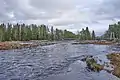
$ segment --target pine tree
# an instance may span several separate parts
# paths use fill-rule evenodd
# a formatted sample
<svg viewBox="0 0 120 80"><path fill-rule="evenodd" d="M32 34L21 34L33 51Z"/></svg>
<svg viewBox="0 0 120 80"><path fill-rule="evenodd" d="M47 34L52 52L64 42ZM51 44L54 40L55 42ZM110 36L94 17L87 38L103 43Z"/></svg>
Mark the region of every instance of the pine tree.
<svg viewBox="0 0 120 80"><path fill-rule="evenodd" d="M92 40L95 40L95 33L93 29L92 34Z"/></svg>
<svg viewBox="0 0 120 80"><path fill-rule="evenodd" d="M60 40L60 36L59 31L56 27L56 33L55 37L56 35L56 40Z"/></svg>
<svg viewBox="0 0 120 80"><path fill-rule="evenodd" d="M51 29L51 40L54 40L54 30L52 26Z"/></svg>
<svg viewBox="0 0 120 80"><path fill-rule="evenodd" d="M84 27L80 33L80 38L81 40L85 40L85 38L86 40L85 33Z"/></svg>
<svg viewBox="0 0 120 80"><path fill-rule="evenodd" d="M39 35L39 31L37 25L33 24L31 25L32 27L32 38L33 40L37 40Z"/></svg>
<svg viewBox="0 0 120 80"><path fill-rule="evenodd" d="M12 25L8 23L7 26L7 40L10 41L12 40Z"/></svg>
<svg viewBox="0 0 120 80"><path fill-rule="evenodd" d="M32 32L31 27L27 25L26 28L26 40L28 41L32 39Z"/></svg>
<svg viewBox="0 0 120 80"><path fill-rule="evenodd" d="M88 27L87 26L85 32L86 40L90 40L91 39L91 35Z"/></svg>
<svg viewBox="0 0 120 80"><path fill-rule="evenodd" d="M0 41L4 41L4 35L5 31L4 28L4 24L1 24L0 27Z"/></svg>

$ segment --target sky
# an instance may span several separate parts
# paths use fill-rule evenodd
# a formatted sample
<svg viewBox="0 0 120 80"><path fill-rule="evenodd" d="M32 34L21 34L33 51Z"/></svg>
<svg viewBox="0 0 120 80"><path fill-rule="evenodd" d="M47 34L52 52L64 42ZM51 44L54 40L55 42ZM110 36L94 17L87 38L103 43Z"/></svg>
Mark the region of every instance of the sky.
<svg viewBox="0 0 120 80"><path fill-rule="evenodd" d="M109 25L115 23L120 20L120 0L0 0L0 22L8 23L8 22L13 23L17 23L36 24L44 24L52 26L54 26L54 28L62 29L66 29L70 31L75 32L80 31L82 28L89 27L90 31L95 30L96 34L99 35L103 34L103 32L107 30Z"/></svg>

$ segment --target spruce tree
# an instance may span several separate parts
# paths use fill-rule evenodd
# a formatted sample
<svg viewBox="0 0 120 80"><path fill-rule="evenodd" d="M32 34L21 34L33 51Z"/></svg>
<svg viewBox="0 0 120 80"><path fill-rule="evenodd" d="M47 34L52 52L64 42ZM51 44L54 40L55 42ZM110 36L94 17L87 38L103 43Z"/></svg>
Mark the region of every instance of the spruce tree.
<svg viewBox="0 0 120 80"><path fill-rule="evenodd" d="M95 33L93 29L92 34L92 40L95 40Z"/></svg>
<svg viewBox="0 0 120 80"><path fill-rule="evenodd" d="M54 40L54 30L52 25L51 30L51 40Z"/></svg>

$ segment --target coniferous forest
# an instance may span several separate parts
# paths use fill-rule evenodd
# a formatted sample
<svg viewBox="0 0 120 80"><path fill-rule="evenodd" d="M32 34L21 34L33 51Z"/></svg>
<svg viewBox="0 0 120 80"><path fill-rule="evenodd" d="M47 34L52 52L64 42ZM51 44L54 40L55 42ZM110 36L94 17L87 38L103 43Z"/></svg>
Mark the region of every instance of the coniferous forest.
<svg viewBox="0 0 120 80"><path fill-rule="evenodd" d="M110 24L108 29L104 34L102 37L104 38L102 39L109 39L107 40L112 39L120 39L120 22L114 24Z"/></svg>
<svg viewBox="0 0 120 80"><path fill-rule="evenodd" d="M76 38L76 35L75 34L71 32L66 30L54 29L53 30L53 26L49 27L49 26L42 24L44 25L39 25L33 24L29 25L23 24L17 24L19 23L15 24L11 24L9 23L7 24L0 24L0 41L22 41L37 40L62 40L64 38Z"/></svg>
<svg viewBox="0 0 120 80"><path fill-rule="evenodd" d="M87 27L84 29L83 27L81 31L78 31L78 33L74 33L70 31L66 30L57 29L56 27L56 30L53 26L43 25L45 24L39 25L33 24L27 25L23 23L24 24L18 24L20 23L15 24L11 24L11 23L6 24L2 23L4 24L0 24L0 41L22 41L37 40L52 40L50 41L57 40L62 40L70 38L72 39L87 40L94 40L96 39L96 35L94 30L91 32L90 32L88 27ZM118 39L120 39L120 22L114 24L110 24L108 30L104 33L105 34L101 36L101 39L109 40L113 38Z"/></svg>
<svg viewBox="0 0 120 80"><path fill-rule="evenodd" d="M94 31L93 29L92 33L90 32L88 27L87 26L85 30L83 27L82 31L78 32L79 33L78 36L80 40L95 40L96 36Z"/></svg>
<svg viewBox="0 0 120 80"><path fill-rule="evenodd" d="M11 23L6 24L2 23L4 24L0 24L0 41L22 41L37 40L61 40L69 38L76 39L84 40L88 40L95 39L95 33L93 33L91 34L87 26L85 31L83 28L82 31L81 31L77 34L74 33L66 30L54 29L53 26L49 26L42 24L43 25L29 24L31 25L22 24L16 23L18 24L9 24Z"/></svg>

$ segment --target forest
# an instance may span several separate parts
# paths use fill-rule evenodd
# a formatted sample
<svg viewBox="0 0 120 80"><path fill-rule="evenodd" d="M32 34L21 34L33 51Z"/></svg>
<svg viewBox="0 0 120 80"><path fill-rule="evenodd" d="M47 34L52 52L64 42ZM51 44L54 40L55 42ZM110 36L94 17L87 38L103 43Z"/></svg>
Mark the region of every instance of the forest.
<svg viewBox="0 0 120 80"><path fill-rule="evenodd" d="M78 32L78 36L80 40L95 40L96 38L95 31L93 29L92 33L90 32L88 27L85 28L87 29L82 28L82 31Z"/></svg>
<svg viewBox="0 0 120 80"><path fill-rule="evenodd" d="M50 27L43 24L41 25L32 24L28 25L24 24L17 24L19 23L15 24L9 24L11 23L6 24L2 23L4 24L0 24L0 41L22 41L37 40L62 40L64 38L76 38L76 35L73 33L69 31L65 30L61 30L56 28L57 29L53 29L53 26Z"/></svg>
<svg viewBox="0 0 120 80"><path fill-rule="evenodd" d="M0 24L0 41L22 41L37 40L61 40L69 38L84 40L94 40L95 38L95 32L93 31L92 33L90 32L88 27L85 28L87 29L82 29L82 31L80 31L76 34L70 31L66 30L54 29L53 26L49 26L42 24L43 25L29 24L31 25L22 24L16 23L18 24L12 24L10 23L6 24L2 23L4 24Z"/></svg>
<svg viewBox="0 0 120 80"><path fill-rule="evenodd" d="M118 39L116 40L120 39L120 22L114 24L110 24L108 29L104 34L102 37L104 39L108 39L106 40L111 39Z"/></svg>
<svg viewBox="0 0 120 80"><path fill-rule="evenodd" d="M53 26L43 25L45 24L40 25L32 24L28 25L24 24L18 24L20 23L15 24L11 24L11 23L6 24L2 23L4 24L0 24L0 41L22 41L37 40L52 40L50 41L57 40L63 40L69 38L83 40L93 40L97 39L97 37L94 30L91 33L88 27L84 28L86 29L82 28L82 29L83 30L79 31L76 33L70 32L72 31L58 29L56 28L55 30ZM102 36L101 37L100 35L101 39L108 40L116 39L120 39L120 22L114 24L110 24L108 29L105 33L104 32Z"/></svg>

